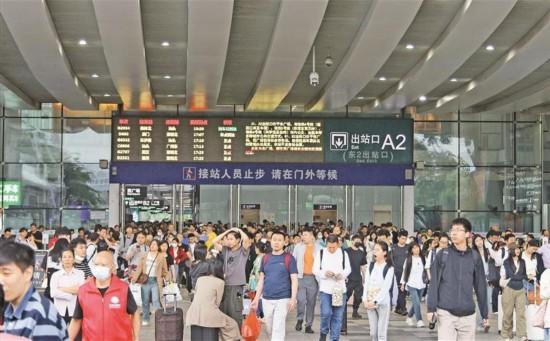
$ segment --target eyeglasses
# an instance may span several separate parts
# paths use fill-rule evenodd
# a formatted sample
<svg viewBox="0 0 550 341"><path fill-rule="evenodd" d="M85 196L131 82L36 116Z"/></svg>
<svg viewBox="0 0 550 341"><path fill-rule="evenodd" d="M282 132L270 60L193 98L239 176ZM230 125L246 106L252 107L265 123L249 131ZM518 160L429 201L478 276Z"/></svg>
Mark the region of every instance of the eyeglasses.
<svg viewBox="0 0 550 341"><path fill-rule="evenodd" d="M450 230L451 234L453 232L457 233L460 232L465 232L467 231L463 228L451 228Z"/></svg>

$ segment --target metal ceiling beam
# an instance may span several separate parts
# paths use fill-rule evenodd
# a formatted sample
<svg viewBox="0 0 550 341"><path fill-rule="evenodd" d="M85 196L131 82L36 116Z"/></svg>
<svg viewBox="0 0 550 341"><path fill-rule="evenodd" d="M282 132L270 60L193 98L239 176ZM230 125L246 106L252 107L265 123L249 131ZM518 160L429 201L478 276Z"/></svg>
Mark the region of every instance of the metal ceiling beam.
<svg viewBox="0 0 550 341"><path fill-rule="evenodd" d="M333 109L342 107L348 104L367 84L372 79L387 60L403 36L415 17L422 3L422 0L373 0L350 48L334 75L323 90L306 106L306 110L316 111Z"/></svg>
<svg viewBox="0 0 550 341"><path fill-rule="evenodd" d="M246 107L246 111L274 111L288 94L299 75L314 42L322 22L329 0L295 0L291 1L281 1L277 21L272 35L271 42L262 71Z"/></svg>
<svg viewBox="0 0 550 341"><path fill-rule="evenodd" d="M124 105L124 110L154 110L154 104L147 69L140 4L139 0L114 1L110 0L92 0L106 60L111 78Z"/></svg>
<svg viewBox="0 0 550 341"><path fill-rule="evenodd" d="M465 2L442 34L418 64L402 78L400 82L379 97L376 102L380 104L375 109L390 110L398 110L403 108L415 101L422 95L426 95L442 83L449 80L450 76L473 55L498 27L507 16L515 5L518 0L501 0L497 2L493 0L470 0ZM369 111L375 108L372 104L363 107L363 111Z"/></svg>
<svg viewBox="0 0 550 341"><path fill-rule="evenodd" d="M230 34L233 12L234 0L188 0L188 34L187 57L187 71L186 88L188 111L201 111L215 108L219 94L223 76Z"/></svg>
<svg viewBox="0 0 550 341"><path fill-rule="evenodd" d="M442 113L467 109L480 103L498 94L519 81L528 75L550 59L550 44L548 44L548 38L550 35L550 10L535 26L500 59L476 78L456 91L445 96L437 101L435 106L426 106L419 108L419 112L429 111L436 113Z"/></svg>
<svg viewBox="0 0 550 341"><path fill-rule="evenodd" d="M550 78L537 83L513 94L513 95L491 102L485 105L471 107L474 112L481 112L497 110L503 112L507 112L522 111L550 103Z"/></svg>
<svg viewBox="0 0 550 341"><path fill-rule="evenodd" d="M2 0L0 4L0 13L3 17L9 30L13 37L19 50L30 70L36 78L59 102L73 110L84 110L97 109L98 107L95 101L81 83L72 69L64 51L45 1L39 0Z"/></svg>

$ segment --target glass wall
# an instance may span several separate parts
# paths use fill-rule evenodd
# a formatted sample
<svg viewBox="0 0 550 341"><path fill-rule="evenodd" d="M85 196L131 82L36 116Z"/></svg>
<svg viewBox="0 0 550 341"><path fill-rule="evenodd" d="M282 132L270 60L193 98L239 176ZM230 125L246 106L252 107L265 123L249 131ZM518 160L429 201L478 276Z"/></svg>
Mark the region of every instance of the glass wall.
<svg viewBox="0 0 550 341"><path fill-rule="evenodd" d="M0 154L3 165L1 171L3 180L0 201L4 210L4 226L17 229L33 222L50 227L66 226L70 228L89 227L97 223L106 224L108 220L108 200L109 178L108 170L99 168L99 159L110 160L111 120L111 112L116 106L102 105L99 111L80 112L78 118L59 104L43 104L41 110L14 110L3 108L0 123L0 146L5 146Z"/></svg>
<svg viewBox="0 0 550 341"><path fill-rule="evenodd" d="M459 216L470 219L476 231L486 231L491 225L497 225L501 228L510 228L518 232L538 231L541 226L542 178L541 143L541 116L524 113L510 113L488 112L484 113L447 115L440 117L433 115L415 115L414 140L414 158L416 162L422 161L424 166L415 171L415 229L431 227L447 230L452 219Z"/></svg>

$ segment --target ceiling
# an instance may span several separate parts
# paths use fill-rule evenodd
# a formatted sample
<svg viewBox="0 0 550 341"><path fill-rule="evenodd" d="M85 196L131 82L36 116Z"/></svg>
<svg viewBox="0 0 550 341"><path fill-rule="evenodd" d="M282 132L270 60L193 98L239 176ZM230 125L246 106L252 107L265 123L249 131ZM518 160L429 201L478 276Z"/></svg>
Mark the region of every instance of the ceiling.
<svg viewBox="0 0 550 341"><path fill-rule="evenodd" d="M42 103L60 102L72 110L96 110L101 103L122 104L126 110L158 110L177 107L184 111L282 111L339 112L347 110L366 113L399 112L409 106L415 106L417 111L444 114L451 111L525 110L550 105L550 1L546 0L297 0L44 0L1 0L0 5L0 105L12 108L35 109ZM314 56L319 82L316 86L309 85Z"/></svg>

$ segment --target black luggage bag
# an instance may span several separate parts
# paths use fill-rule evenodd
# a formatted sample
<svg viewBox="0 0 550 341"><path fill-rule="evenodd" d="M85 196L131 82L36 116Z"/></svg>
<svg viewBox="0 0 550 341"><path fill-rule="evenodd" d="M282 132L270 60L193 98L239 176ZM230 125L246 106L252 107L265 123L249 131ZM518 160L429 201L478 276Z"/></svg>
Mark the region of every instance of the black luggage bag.
<svg viewBox="0 0 550 341"><path fill-rule="evenodd" d="M163 295L164 303L164 307L156 311L155 318L155 341L183 341L184 319L183 309L177 307L176 294L172 295ZM173 303L170 308L166 299L167 296L173 296Z"/></svg>

